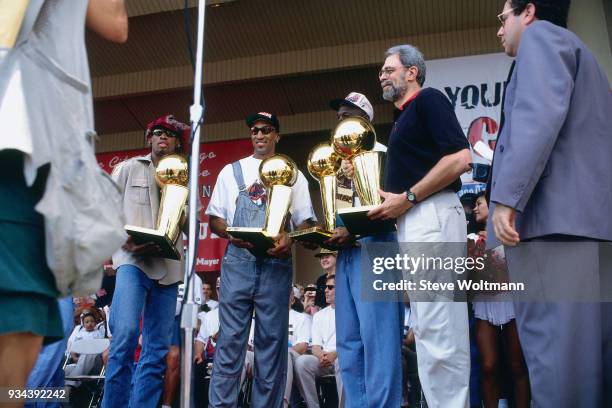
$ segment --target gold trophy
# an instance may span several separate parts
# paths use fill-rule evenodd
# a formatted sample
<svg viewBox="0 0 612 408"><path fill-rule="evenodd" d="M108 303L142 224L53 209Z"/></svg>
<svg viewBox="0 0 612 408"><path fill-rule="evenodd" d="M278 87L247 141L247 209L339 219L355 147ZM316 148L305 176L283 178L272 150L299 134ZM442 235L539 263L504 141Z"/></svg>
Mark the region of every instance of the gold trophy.
<svg viewBox="0 0 612 408"><path fill-rule="evenodd" d="M308 157L307 165L310 175L319 181L324 220L323 227L314 227L290 233L290 237L299 241L303 241L313 243L324 248L333 250L337 248L323 244L332 236L335 227L336 205L336 174L340 167L341 161L340 157L329 143L320 143L313 148Z"/></svg>
<svg viewBox="0 0 612 408"><path fill-rule="evenodd" d="M188 197L188 164L185 158L176 154L172 154L163 157L156 166L155 177L156 183L161 189L161 196L156 227L152 229L128 225L124 227L135 243L140 244L152 242L162 248L160 257L177 260L181 260L181 252L175 247L185 215L185 208Z"/></svg>
<svg viewBox="0 0 612 408"><path fill-rule="evenodd" d="M374 127L365 119L357 116L347 118L338 123L332 134L331 141L334 149L342 159L350 160L354 170L353 182L360 201L360 206L338 209L338 215L349 232L353 235L367 235L395 231L395 220L371 220L366 216L370 210L381 204L382 200L378 192L383 178L385 154L382 152L372 151L376 143L376 135Z"/></svg>
<svg viewBox="0 0 612 408"><path fill-rule="evenodd" d="M277 154L262 161L259 167L259 173L261 181L267 189L267 204L264 228L244 227L227 227L226 232L234 237L251 243L255 246L250 250L252 254L258 257L267 257L267 250L275 246L273 238L277 236L285 226L291 202L292 187L297 180L298 171L296 163L286 155Z"/></svg>

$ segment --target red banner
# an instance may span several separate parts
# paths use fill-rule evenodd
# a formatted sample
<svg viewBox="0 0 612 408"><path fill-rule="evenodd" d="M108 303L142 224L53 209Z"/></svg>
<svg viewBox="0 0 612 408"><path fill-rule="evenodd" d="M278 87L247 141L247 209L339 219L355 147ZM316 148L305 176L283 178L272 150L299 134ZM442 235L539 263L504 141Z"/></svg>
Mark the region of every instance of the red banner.
<svg viewBox="0 0 612 408"><path fill-rule="evenodd" d="M230 141L206 143L200 144L199 184L199 195L202 208L200 216L199 245L196 264L196 272L216 271L220 270L221 260L227 244L227 240L218 237L210 231L208 218L204 213L207 207L218 175L222 168L227 164L247 156L253 152L250 138ZM149 153L150 149L138 149L125 151L102 153L96 155L100 166L110 174L114 166L123 161L134 156L145 155Z"/></svg>

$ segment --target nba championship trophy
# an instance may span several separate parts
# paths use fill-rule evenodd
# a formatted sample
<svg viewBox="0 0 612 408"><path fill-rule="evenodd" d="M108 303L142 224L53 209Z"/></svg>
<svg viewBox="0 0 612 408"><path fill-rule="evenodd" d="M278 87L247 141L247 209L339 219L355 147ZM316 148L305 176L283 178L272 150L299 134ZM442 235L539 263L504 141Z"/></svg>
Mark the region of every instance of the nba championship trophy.
<svg viewBox="0 0 612 408"><path fill-rule="evenodd" d="M124 227L135 243L140 244L152 242L161 248L161 258L180 260L182 248L178 251L175 245L183 222L185 218L185 208L189 193L187 186L188 182L188 163L181 155L172 154L163 157L156 166L155 179L161 190L161 196L156 228L152 229L128 225Z"/></svg>
<svg viewBox="0 0 612 408"><path fill-rule="evenodd" d="M332 133L331 142L334 149L342 159L350 160L354 170L353 182L360 202L358 206L339 209L338 215L349 232L353 235L367 235L395 231L395 220L371 220L366 216L370 210L381 204L382 200L378 192L383 176L385 153L372 150L376 143L376 134L372 125L366 120L360 117L350 117L340 121Z"/></svg>
<svg viewBox="0 0 612 408"><path fill-rule="evenodd" d="M340 157L329 143L319 143L310 153L307 163L308 170L312 177L319 181L324 220L323 227L315 227L293 232L288 235L295 240L313 243L321 247L332 250L337 248L323 244L332 236L335 227L336 205L336 174L340 167L341 161Z"/></svg>
<svg viewBox="0 0 612 408"><path fill-rule="evenodd" d="M277 154L262 161L259 167L259 173L261 181L267 189L267 204L264 228L242 227L228 227L226 231L233 237L249 242L255 247L250 250L253 255L260 257L267 257L267 250L274 247L274 238L284 229L291 202L291 188L297 180L298 170L294 161L282 154Z"/></svg>

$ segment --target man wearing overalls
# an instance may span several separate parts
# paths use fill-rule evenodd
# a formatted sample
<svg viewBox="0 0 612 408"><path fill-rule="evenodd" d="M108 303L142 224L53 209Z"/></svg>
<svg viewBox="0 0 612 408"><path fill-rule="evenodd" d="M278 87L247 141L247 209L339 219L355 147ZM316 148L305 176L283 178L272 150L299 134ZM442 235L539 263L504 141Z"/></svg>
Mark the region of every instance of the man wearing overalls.
<svg viewBox="0 0 612 408"><path fill-rule="evenodd" d="M252 406L257 407L273 408L282 406L287 366L288 309L286 305L292 281L291 241L284 231L276 239L276 246L268 251L269 257L255 257L248 250L250 243L229 236L226 231L227 226L242 227L263 227L265 220L266 204L266 190L259 178L259 166L263 159L273 156L279 139L279 121L275 115L265 112L248 115L246 122L250 130L253 147L253 155L227 165L220 172L206 213L210 218L210 225L212 232L230 241L224 257L221 269L221 292L219 309L220 329L209 392L209 407L236 407L242 368L244 361L252 314L255 310L255 359ZM315 220L307 182L303 174L299 172L297 181L292 189L291 218L293 226L306 227L313 225Z"/></svg>

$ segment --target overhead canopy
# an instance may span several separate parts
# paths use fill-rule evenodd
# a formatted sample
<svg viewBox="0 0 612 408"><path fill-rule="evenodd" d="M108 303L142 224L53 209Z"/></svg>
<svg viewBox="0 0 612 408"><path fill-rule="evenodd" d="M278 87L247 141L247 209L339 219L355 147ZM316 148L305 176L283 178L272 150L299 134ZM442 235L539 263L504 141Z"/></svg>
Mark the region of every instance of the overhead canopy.
<svg viewBox="0 0 612 408"><path fill-rule="evenodd" d="M374 105L376 125L385 125L392 121L391 105L382 100L377 73L383 61L383 53L389 46L410 42L420 48L428 60L496 52L501 50L495 35L498 28L496 17L503 5L503 0L308 0L212 0L206 11L205 54L204 72L206 111L203 139L209 141L248 137L243 120L246 115L254 111L265 110L275 112L280 118L284 135L293 135L330 130L336 120L328 105L329 100L344 96L354 90L364 93ZM101 138L96 150L109 151L143 147L143 127L155 117L172 112L181 120L188 121L188 109L192 96L193 75L187 43L183 0L128 0L130 32L128 42L122 45L112 44L89 34L87 39L94 87L96 126ZM197 14L197 1L189 0L188 19L194 49Z"/></svg>

